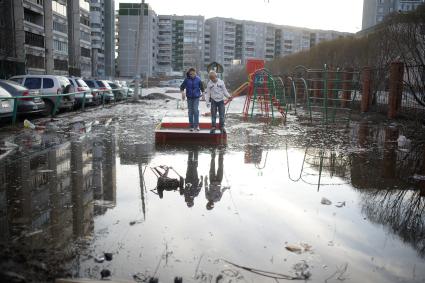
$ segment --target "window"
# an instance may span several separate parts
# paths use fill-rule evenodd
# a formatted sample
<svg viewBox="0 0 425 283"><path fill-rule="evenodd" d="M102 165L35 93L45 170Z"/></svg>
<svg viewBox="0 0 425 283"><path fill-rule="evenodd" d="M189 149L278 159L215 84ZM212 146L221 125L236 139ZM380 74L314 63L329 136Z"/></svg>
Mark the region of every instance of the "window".
<svg viewBox="0 0 425 283"><path fill-rule="evenodd" d="M75 80L78 86L81 87L87 87L87 84L81 79L77 79Z"/></svg>
<svg viewBox="0 0 425 283"><path fill-rule="evenodd" d="M43 89L53 88L54 87L54 83L53 79L47 78L43 78Z"/></svg>
<svg viewBox="0 0 425 283"><path fill-rule="evenodd" d="M65 60L54 59L54 69L57 70L67 71L68 69L68 62L69 61Z"/></svg>
<svg viewBox="0 0 425 283"><path fill-rule="evenodd" d="M41 89L41 78L26 78L24 85L26 88L31 89Z"/></svg>
<svg viewBox="0 0 425 283"><path fill-rule="evenodd" d="M68 52L68 46L67 42L63 42L55 39L53 42L53 44L54 50L66 53Z"/></svg>
<svg viewBox="0 0 425 283"><path fill-rule="evenodd" d="M44 46L44 37L41 35L36 34L26 31L25 32L25 44L43 48Z"/></svg>
<svg viewBox="0 0 425 283"><path fill-rule="evenodd" d="M81 15L80 18L80 23L84 25L89 27L90 25L90 21L88 17L84 15Z"/></svg>
<svg viewBox="0 0 425 283"><path fill-rule="evenodd" d="M82 47L81 48L81 56L90 58L91 56L91 54L90 49Z"/></svg>
<svg viewBox="0 0 425 283"><path fill-rule="evenodd" d="M14 78L10 79L10 80L15 82L21 85L22 85L23 79L24 78Z"/></svg>
<svg viewBox="0 0 425 283"><path fill-rule="evenodd" d="M93 82L94 81L90 81L88 80L84 82L91 88L95 88L95 86Z"/></svg>
<svg viewBox="0 0 425 283"><path fill-rule="evenodd" d="M45 61L44 57L40 56L36 56L31 54L26 54L26 63L27 67L34 68L43 69L44 67Z"/></svg>
<svg viewBox="0 0 425 283"><path fill-rule="evenodd" d="M99 87L105 87L105 84L101 81L96 81Z"/></svg>
<svg viewBox="0 0 425 283"><path fill-rule="evenodd" d="M66 24L60 23L56 21L53 21L53 30L64 33L67 33L67 28Z"/></svg>

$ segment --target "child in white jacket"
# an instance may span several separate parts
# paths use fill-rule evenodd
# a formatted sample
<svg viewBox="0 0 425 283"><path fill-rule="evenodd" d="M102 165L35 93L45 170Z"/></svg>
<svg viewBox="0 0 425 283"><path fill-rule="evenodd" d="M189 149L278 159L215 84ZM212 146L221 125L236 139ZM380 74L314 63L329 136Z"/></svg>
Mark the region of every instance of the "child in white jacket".
<svg viewBox="0 0 425 283"><path fill-rule="evenodd" d="M227 90L225 85L223 81L217 77L217 73L214 71L209 71L209 79L210 79L208 83L205 92L205 96L208 109L211 107L211 119L212 117L211 133L215 133L216 127L216 123L217 109L219 113L219 121L220 129L221 133L226 133L225 127L225 110L224 99L226 98L231 99L231 97Z"/></svg>

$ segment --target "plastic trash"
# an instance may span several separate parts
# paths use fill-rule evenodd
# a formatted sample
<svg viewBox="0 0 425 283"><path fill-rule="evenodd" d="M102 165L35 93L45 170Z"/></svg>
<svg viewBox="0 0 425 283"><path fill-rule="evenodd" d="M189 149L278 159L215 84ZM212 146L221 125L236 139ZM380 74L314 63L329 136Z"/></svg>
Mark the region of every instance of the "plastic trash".
<svg viewBox="0 0 425 283"><path fill-rule="evenodd" d="M36 126L28 120L26 118L24 121L24 128L29 128L34 130L35 128L36 130Z"/></svg>

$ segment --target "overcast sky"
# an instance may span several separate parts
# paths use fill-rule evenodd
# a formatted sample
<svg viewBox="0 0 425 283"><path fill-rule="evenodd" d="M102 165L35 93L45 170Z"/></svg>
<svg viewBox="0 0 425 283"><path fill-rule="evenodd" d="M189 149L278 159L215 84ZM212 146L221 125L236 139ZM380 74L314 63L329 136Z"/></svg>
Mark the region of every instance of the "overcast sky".
<svg viewBox="0 0 425 283"><path fill-rule="evenodd" d="M202 15L208 18L217 16L226 17L231 17L237 19L251 20L286 25L322 29L327 29L350 32L358 32L361 28L363 0L191 0L146 0L145 2L150 4L157 14L196 15ZM141 0L115 0L117 9L119 2L124 3L134 2L141 3Z"/></svg>

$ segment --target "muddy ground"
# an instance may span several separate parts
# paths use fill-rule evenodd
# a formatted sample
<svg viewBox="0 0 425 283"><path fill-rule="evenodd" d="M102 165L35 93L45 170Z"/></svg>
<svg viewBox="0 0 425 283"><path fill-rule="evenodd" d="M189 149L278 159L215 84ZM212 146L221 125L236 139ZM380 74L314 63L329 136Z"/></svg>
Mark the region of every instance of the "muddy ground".
<svg viewBox="0 0 425 283"><path fill-rule="evenodd" d="M152 276L171 283L177 275L187 282L283 282L287 279L309 280L316 282L425 282L425 138L423 124L409 121L388 121L380 116L354 115L349 127L338 123L325 127L319 123L312 124L291 112L285 124L279 119L270 124L255 119L243 120L241 114L243 99L233 101L227 115L228 145L219 147L189 146L155 146L153 130L166 113L183 114L174 98L153 96L136 104L128 103L81 113L61 114L54 121L39 119L32 122L40 126L40 130L1 128L2 158L0 163L1 279L6 282L51 282L57 277L113 278L147 283ZM162 171L165 166L171 167L170 178L185 179L185 184L172 190L159 188L155 168Z"/></svg>

